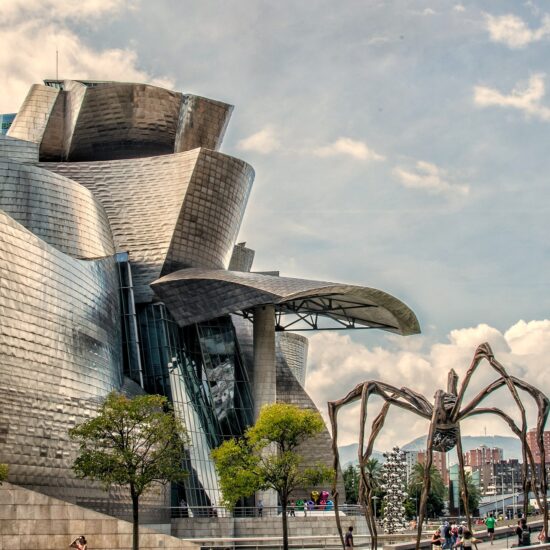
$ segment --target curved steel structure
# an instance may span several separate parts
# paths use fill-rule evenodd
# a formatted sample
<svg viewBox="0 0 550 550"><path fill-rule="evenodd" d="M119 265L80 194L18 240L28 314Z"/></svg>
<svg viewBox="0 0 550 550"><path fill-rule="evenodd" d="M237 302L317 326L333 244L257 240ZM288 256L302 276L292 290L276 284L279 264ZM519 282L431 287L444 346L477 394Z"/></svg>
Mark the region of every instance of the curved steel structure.
<svg viewBox="0 0 550 550"><path fill-rule="evenodd" d="M90 191L72 180L35 166L0 160L0 172L9 175L0 179L0 208L38 237L71 257L84 259L101 258L114 255L115 250L108 217L102 206Z"/></svg>
<svg viewBox="0 0 550 550"><path fill-rule="evenodd" d="M121 514L113 501L126 501L124 491L105 493L101 487L75 478L70 469L78 447L68 440L68 428L95 413L98 404L111 391L163 393L173 401L175 410L185 421L191 442L186 465L190 478L171 493L176 505L182 497L199 513L221 502L217 481L209 451L226 437L243 435L262 403L277 400L315 408L304 389L307 339L274 331L299 327L286 319L292 316L318 330L324 318L343 328L379 328L406 335L420 331L414 312L396 298L372 288L249 273L255 252L236 241L254 178L254 170L245 162L218 152L233 108L225 103L143 84L73 80L54 80L32 86L7 135L0 137L0 403L0 461L10 464L10 481L105 511ZM324 455L330 439L327 431L303 452ZM229 312L255 317L253 338L249 323L232 323ZM164 493L151 494L155 514L166 503ZM149 517L152 523L169 522L169 518Z"/></svg>
<svg viewBox="0 0 550 550"><path fill-rule="evenodd" d="M11 161L26 163L33 163L38 161L39 155L39 149L37 144L30 142L10 137L0 134L0 158L10 158Z"/></svg>
<svg viewBox="0 0 550 550"><path fill-rule="evenodd" d="M402 302L385 292L372 288L243 272L232 272L224 270L184 269L165 276L152 284L155 293L167 303L176 319L182 326L203 320L214 311L218 315L242 311L259 305L274 304L280 313L309 314L318 314L346 324L350 329L357 324L407 335L420 332L418 322L412 310Z"/></svg>
<svg viewBox="0 0 550 550"><path fill-rule="evenodd" d="M135 298L137 302L149 302L154 298L149 284L164 274L186 267L227 268L242 220L254 177L254 171L246 162L203 148L183 153L138 159L91 163L41 163L43 167L72 179L91 191L104 207L109 217L117 251L129 251L134 273Z"/></svg>
<svg viewBox="0 0 550 550"><path fill-rule="evenodd" d="M233 109L231 105L201 97L167 90L152 85L114 82L66 81L49 81L49 85L37 85L32 86L8 133L12 137L36 143L40 145L40 159L47 161L94 161L136 158L177 153L200 147L219 149Z"/></svg>
<svg viewBox="0 0 550 550"><path fill-rule="evenodd" d="M0 210L1 235L0 244L0 269L3 293L0 297L2 357L0 368L2 380L55 394L99 396L121 386L118 284L115 262L113 257L93 261L75 260L45 242Z"/></svg>

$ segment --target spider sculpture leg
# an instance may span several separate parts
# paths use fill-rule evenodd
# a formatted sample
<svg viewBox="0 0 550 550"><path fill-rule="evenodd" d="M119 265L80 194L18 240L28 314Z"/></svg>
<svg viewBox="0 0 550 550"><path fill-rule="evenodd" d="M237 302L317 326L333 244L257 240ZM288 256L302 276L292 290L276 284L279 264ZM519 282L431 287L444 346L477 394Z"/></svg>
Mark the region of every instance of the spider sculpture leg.
<svg viewBox="0 0 550 550"><path fill-rule="evenodd" d="M467 372L458 395L452 415L452 419L458 423L464 416L464 411L469 411L473 409L491 393L500 387L506 385L510 391L520 411L522 422L522 428L519 437L522 443L524 491L525 496L524 501L524 511L526 514L527 488L527 460L525 448L527 427L527 423L525 411L514 384L510 377L502 365L495 360L491 347L488 343L484 343L477 348L471 365ZM500 376L498 380L481 391L463 411L459 411L467 388L472 377L483 359L485 359L489 364Z"/></svg>
<svg viewBox="0 0 550 550"><path fill-rule="evenodd" d="M512 420L499 409L481 408L478 407L482 400L498 389L506 385L506 380L501 377L485 388L465 407L459 412L459 421L474 414L479 414L492 413L502 417L509 425L514 434L519 438L520 442L524 441L523 430L518 427L513 420ZM531 451L528 446L522 444L522 455L523 459L522 468L522 487L524 495L528 494L530 485L529 478L531 477L532 483L534 483L533 457ZM527 499L524 497L524 513L526 513ZM531 465L531 471L529 471L529 465Z"/></svg>
<svg viewBox="0 0 550 550"><path fill-rule="evenodd" d="M535 477L535 465L531 451L527 444L527 422L525 409L518 393L518 388L527 392L535 401L538 407L537 426L537 442L541 456L541 462L543 466L545 458L543 435L550 408L550 403L545 394L533 386L508 374L506 370L495 358L489 344L485 343L478 347L458 395L453 414L453 420L458 422L467 416L471 416L477 405L495 390L506 385L510 392L521 414L522 426L520 430L514 423L509 425L520 439L522 445L523 467L524 513L527 514L528 493L530 484L544 517L543 522L545 533L548 533L548 513L547 492L548 486L546 468L541 466L541 483L537 485ZM462 411L459 410L466 390L470 380L482 359L486 359L494 370L501 375L499 379L480 392ZM496 409L477 409L481 412L498 414ZM531 467L531 484L528 483L528 463Z"/></svg>
<svg viewBox="0 0 550 550"><path fill-rule="evenodd" d="M422 534L422 527L427 511L427 505L431 482L430 475L433 462L433 444L435 427L437 422L439 408L441 405L442 392L438 391L435 397L435 401L427 439L426 453L426 457L424 465L424 477L419 509L419 514L417 526L416 550L419 550L420 546L420 541Z"/></svg>
<svg viewBox="0 0 550 550"><path fill-rule="evenodd" d="M469 507L469 497L467 484L466 475L464 467L464 458L461 437L460 430L460 426L458 425L459 433L458 431L457 446L457 453L459 462L460 490L460 494L459 498L461 498L463 503L463 507L467 520L468 529L473 533L471 521L471 517Z"/></svg>
<svg viewBox="0 0 550 550"><path fill-rule="evenodd" d="M366 418L366 406L364 407L362 402L360 438L359 449L360 459L359 463L360 467L360 501L364 508L368 527L371 534L371 548L376 549L378 541L376 519L371 506L374 489L372 476L366 472L366 465L372 453L375 440L383 426L390 406L390 402L385 402L381 410L372 423L371 430L367 447L364 453L361 452L364 444L364 433Z"/></svg>
<svg viewBox="0 0 550 550"><path fill-rule="evenodd" d="M358 451L362 478L362 500L371 495L372 487L369 491L369 481L364 471L364 466L369 458L373 448L375 439L382 427L390 405L394 405L429 419L432 415L432 406L424 397L406 388L399 389L390 385L376 381L368 381L358 385L341 400L328 403L329 416L333 435L332 441L334 476L332 490L337 528L344 548L344 539L339 514L339 496L336 487L339 468L339 456L337 442L337 416L339 409L346 405L354 402L361 398L360 433L360 443ZM364 429L367 417L368 398L373 394L380 396L385 402L382 410L373 422L371 434L366 452L363 454L362 448L364 443ZM377 531L368 500L365 504L365 515L371 536L371 547L376 550L377 538Z"/></svg>
<svg viewBox="0 0 550 550"><path fill-rule="evenodd" d="M530 448L526 445L521 447L524 458L524 464L522 469L523 475L522 483L524 495L524 514L527 515L527 506L528 500L526 496L532 489L540 509L544 510L543 500L536 489L535 472L536 468L533 455ZM505 420L521 442L522 430L515 424L514 420L501 410L497 408L475 408L462 418L483 414L495 414Z"/></svg>

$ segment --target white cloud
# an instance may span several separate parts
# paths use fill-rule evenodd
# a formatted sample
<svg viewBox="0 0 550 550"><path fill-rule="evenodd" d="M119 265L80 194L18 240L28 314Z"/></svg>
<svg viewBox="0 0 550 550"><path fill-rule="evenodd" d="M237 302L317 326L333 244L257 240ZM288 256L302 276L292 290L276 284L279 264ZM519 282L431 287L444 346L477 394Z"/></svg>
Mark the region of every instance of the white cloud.
<svg viewBox="0 0 550 550"><path fill-rule="evenodd" d="M392 172L404 187L415 189L421 189L433 194L442 194L463 196L468 195L470 189L468 185L450 182L446 172L432 163L424 161L417 161L413 169L407 169L400 167L396 167Z"/></svg>
<svg viewBox="0 0 550 550"><path fill-rule="evenodd" d="M281 143L272 127L268 126L259 131L239 141L237 145L237 148L244 151L248 151L257 152L263 154L267 154L272 152L281 148Z"/></svg>
<svg viewBox="0 0 550 550"><path fill-rule="evenodd" d="M349 335L334 332L317 334L310 339L308 375L306 389L327 419L327 401L339 399L359 383L368 380L380 380L398 387L404 386L423 394L431 403L436 389L446 389L447 372L452 368L460 375L459 384L471 362L476 346L488 340L498 360L511 374L524 379L548 394L550 390L550 382L545 369L550 348L550 320L524 322L520 321L504 332L484 324L468 328L454 330L447 336L447 342L429 342L421 336L412 338L418 341L412 346L406 338L390 338L387 349L379 347L370 348L352 341ZM385 450L396 444L403 444L427 432L427 422L397 408L388 419L376 445L376 449ZM489 434L512 435L505 424L492 415L485 415L474 421L465 421L462 426L464 435L481 435L485 426ZM339 444L348 444L358 441L358 404L339 414ZM484 386L495 380L498 376L484 361L472 379L471 390L466 393L466 402ZM517 409L504 388L487 401L487 406L498 406L517 419ZM527 400L529 427L534 427L536 419L536 408ZM380 407L381 399L375 399L368 412L371 420Z"/></svg>
<svg viewBox="0 0 550 550"><path fill-rule="evenodd" d="M527 85L518 85L507 95L502 93L495 89L483 86L476 86L474 89L474 101L476 105L483 107L495 106L513 108L524 112L525 114L534 116L546 121L550 119L550 108L541 104L541 101L545 94L545 85L544 81L545 75L541 74L536 74L530 77Z"/></svg>
<svg viewBox="0 0 550 550"><path fill-rule="evenodd" d="M101 17L108 14L112 16L115 13L134 7L135 2L131 0L17 0L3 0L0 4L0 18L4 24L20 21L30 18L37 19L45 17L50 20L63 20L67 19L82 20Z"/></svg>
<svg viewBox="0 0 550 550"><path fill-rule="evenodd" d="M486 18L486 24L492 41L506 44L509 48L516 49L522 48L533 42L539 41L546 37L550 32L550 16L544 15L541 26L537 29L530 29L524 20L517 16L512 14L508 14L501 16L493 16L487 13Z"/></svg>
<svg viewBox="0 0 550 550"><path fill-rule="evenodd" d="M376 35L372 37L367 41L367 45L375 45L384 44L390 42L390 37L381 35Z"/></svg>
<svg viewBox="0 0 550 550"><path fill-rule="evenodd" d="M431 8L425 8L423 11L423 15L434 15L437 13Z"/></svg>
<svg viewBox="0 0 550 550"><path fill-rule="evenodd" d="M320 157L347 156L360 160L373 161L380 161L385 160L385 157L377 153L368 147L364 142L345 137L341 137L329 145L317 148L313 150L313 154Z"/></svg>
<svg viewBox="0 0 550 550"><path fill-rule="evenodd" d="M455 4L453 7L453 11L458 12L464 12L466 9L464 5L460 4Z"/></svg>
<svg viewBox="0 0 550 550"><path fill-rule="evenodd" d="M0 74L4 75L0 95L0 112L16 112L31 85L44 79L55 77L55 51L59 50L59 78L116 80L138 82L144 82L171 88L174 82L167 78L156 78L140 68L136 52L130 48L97 50L87 45L60 19L64 7L75 17L82 15L99 18L107 15L112 16L129 3L118 0L95 0L91 2L79 2L75 0L60 2L55 0L30 2L9 1L0 3L0 13L12 22L0 27L0 43L4 45L0 50ZM29 7L36 6L36 13L29 9ZM47 9L51 6L51 14Z"/></svg>

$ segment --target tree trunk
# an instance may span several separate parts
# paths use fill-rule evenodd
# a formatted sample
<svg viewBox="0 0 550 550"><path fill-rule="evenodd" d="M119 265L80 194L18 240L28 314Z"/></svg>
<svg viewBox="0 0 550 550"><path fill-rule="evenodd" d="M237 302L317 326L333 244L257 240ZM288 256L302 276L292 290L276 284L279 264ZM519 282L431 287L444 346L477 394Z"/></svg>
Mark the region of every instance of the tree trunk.
<svg viewBox="0 0 550 550"><path fill-rule="evenodd" d="M288 550L288 535L287 512L287 498L282 498L282 519L283 541L283 550Z"/></svg>
<svg viewBox="0 0 550 550"><path fill-rule="evenodd" d="M133 517L133 539L132 546L133 550L139 550L139 495L136 494L133 488L131 488L132 507Z"/></svg>

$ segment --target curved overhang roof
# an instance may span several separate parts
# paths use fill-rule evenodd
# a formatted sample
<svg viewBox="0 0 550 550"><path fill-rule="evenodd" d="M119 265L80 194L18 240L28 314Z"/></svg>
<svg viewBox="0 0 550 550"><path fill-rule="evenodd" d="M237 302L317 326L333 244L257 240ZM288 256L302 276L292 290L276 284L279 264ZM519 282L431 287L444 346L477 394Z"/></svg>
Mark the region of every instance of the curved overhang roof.
<svg viewBox="0 0 550 550"><path fill-rule="evenodd" d="M245 312L257 306L270 304L275 306L278 329L292 328L302 330L293 323L284 327L280 321L282 314L293 314L314 329L321 328L317 323L317 318L328 318L336 322L340 328L376 328L404 335L419 334L420 329L416 316L410 308L398 299L380 290L367 287L268 275L256 273L191 268L177 271L158 279L151 285L156 295L163 300L180 326L192 324L230 313Z"/></svg>

